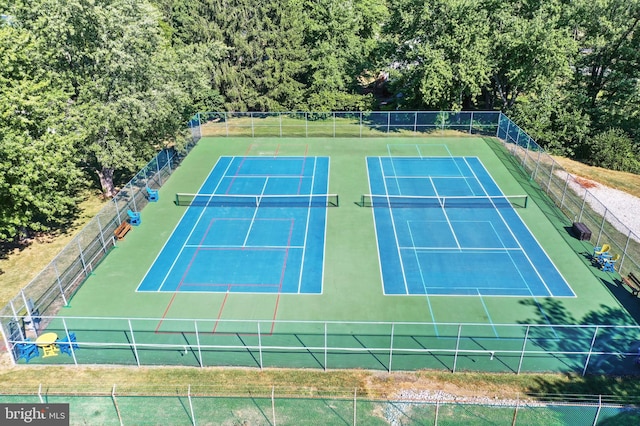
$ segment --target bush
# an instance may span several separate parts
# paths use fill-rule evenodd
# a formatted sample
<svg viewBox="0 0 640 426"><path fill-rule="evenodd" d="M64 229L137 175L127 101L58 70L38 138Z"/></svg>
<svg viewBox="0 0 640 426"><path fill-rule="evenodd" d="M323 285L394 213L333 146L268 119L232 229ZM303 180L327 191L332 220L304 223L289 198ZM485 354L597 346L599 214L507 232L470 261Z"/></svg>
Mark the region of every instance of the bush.
<svg viewBox="0 0 640 426"><path fill-rule="evenodd" d="M614 170L631 172L636 173L640 172L640 159L631 139L622 129L614 128L595 135L591 140L589 144L589 156L587 160L588 164Z"/></svg>

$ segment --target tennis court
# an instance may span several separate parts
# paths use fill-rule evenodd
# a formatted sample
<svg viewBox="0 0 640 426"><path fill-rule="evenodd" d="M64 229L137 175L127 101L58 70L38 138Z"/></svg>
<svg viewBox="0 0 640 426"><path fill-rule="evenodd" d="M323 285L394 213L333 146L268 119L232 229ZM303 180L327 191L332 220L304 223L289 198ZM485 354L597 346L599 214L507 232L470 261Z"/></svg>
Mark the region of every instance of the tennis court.
<svg viewBox="0 0 640 426"><path fill-rule="evenodd" d="M607 351L636 350L635 337L617 325L634 322L609 289L611 275L593 268L587 255L594 248L568 234L566 219L559 220L538 187L513 163L499 140L487 137L387 137L383 138L203 137L159 188L159 199L140 208L142 220L94 267L80 288L68 297L55 318L46 318L46 332L76 333L79 349L71 356L32 359L32 363L274 367L399 369L440 368L512 372L525 371L583 371L586 351L603 347L606 353L590 356L588 366L604 372L625 368ZM592 317L612 328L590 327ZM401 252L404 269L388 269L398 264ZM437 256L443 265L430 261Z"/></svg>
<svg viewBox="0 0 640 426"><path fill-rule="evenodd" d="M379 254L385 294L399 294L509 296L576 296L518 215L517 208L527 208L527 195L505 197L478 157L387 157L367 157L367 163L371 194L363 195L362 205L373 207Z"/></svg>
<svg viewBox="0 0 640 426"><path fill-rule="evenodd" d="M326 206L337 206L337 195L328 200L329 157L224 157L219 159L196 194L177 194L175 203L188 208L139 286L137 291L159 291L289 293L321 293L324 255L324 237L326 230Z"/></svg>

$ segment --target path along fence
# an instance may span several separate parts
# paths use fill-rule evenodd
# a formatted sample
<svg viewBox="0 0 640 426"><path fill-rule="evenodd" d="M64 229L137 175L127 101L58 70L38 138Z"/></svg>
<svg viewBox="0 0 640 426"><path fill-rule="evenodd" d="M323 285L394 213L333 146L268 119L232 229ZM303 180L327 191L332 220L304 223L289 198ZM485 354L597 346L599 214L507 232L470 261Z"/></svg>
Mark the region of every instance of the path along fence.
<svg viewBox="0 0 640 426"><path fill-rule="evenodd" d="M533 424L558 425L638 424L640 420L640 409L598 396L575 396L564 401L552 396L519 395L507 400L497 400L489 398L460 399L439 391L406 391L395 397L378 397L358 388L321 390L310 388L300 389L262 386L244 390L232 390L221 387L188 386L180 388L155 389L112 387L101 392L70 391L63 388L45 389L41 385L37 388L22 387L20 393L0 391L0 403L45 404L61 403L69 405L69 424L129 425L156 424L161 419L163 424L180 425L219 424L309 425L328 424L357 425L383 424L422 425L426 424L441 425L529 425Z"/></svg>
<svg viewBox="0 0 640 426"><path fill-rule="evenodd" d="M127 216L127 210L141 211L147 203L147 187L159 188L202 136L283 137L331 137L422 136L430 134L467 134L495 136L502 140L533 181L537 182L566 216L566 220L586 223L593 231L591 241L595 246L606 241L621 257L616 266L621 275L640 271L640 238L619 220L595 197L569 174L530 137L501 112L455 112L395 111L390 112L288 112L266 113L212 112L197 114L189 123L192 141L183 152L163 150L146 165L90 223L84 227L53 261L12 299L0 312L0 321L3 341L15 360L15 344L27 338L25 330L37 328L39 322L52 320L60 308L65 305L100 261L116 243L113 232ZM623 339L617 350L593 350L599 332L605 328L595 326L588 333L595 341L567 351L580 357L599 352L606 357L630 358L637 351L631 347L636 331ZM108 342L98 339L84 339L85 346L111 344L120 345L119 340ZM583 360L571 365L584 373L590 365ZM134 335L133 329L129 332L119 324L114 335ZM113 318L95 319L101 328ZM528 336L521 334L515 339L526 345ZM486 354L497 354L503 347L482 351ZM343 345L324 345L323 350L331 348L340 349ZM100 358L95 358L88 363L100 363ZM423 324L427 328L433 328L435 324ZM440 323L442 329L450 326ZM286 348L296 351L295 346ZM141 364L138 354L136 363ZM528 327L519 324L514 327Z"/></svg>

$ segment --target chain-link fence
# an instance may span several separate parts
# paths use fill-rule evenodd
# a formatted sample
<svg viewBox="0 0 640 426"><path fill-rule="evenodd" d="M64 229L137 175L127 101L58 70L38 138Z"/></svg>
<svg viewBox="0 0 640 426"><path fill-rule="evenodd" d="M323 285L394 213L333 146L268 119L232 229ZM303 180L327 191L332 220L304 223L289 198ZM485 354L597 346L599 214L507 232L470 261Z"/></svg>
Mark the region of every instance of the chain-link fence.
<svg viewBox="0 0 640 426"><path fill-rule="evenodd" d="M162 150L125 185L101 210L50 263L5 306L0 311L0 321L7 349L14 347L7 341L24 340L29 329L37 334L37 329L46 327L47 315L55 315L61 307L65 306L87 277L116 244L114 232L128 216L127 210L139 212L148 204L148 188L157 188L162 186L184 158L196 144L200 136L198 121L195 117L188 123L191 130L191 140L182 152L171 148Z"/></svg>
<svg viewBox="0 0 640 426"><path fill-rule="evenodd" d="M44 318L48 323L47 331L68 342L72 333L76 339L75 344L66 353L48 357L38 355L33 359L15 359L22 364L29 361L30 365L96 365L215 367L241 367L261 370L267 368L304 368L324 371L355 368L383 371L412 371L424 369L454 372L481 371L511 374L549 372L569 372L577 374L604 374L633 375L638 373L640 326L606 325L577 325L389 322L252 320L145 318L58 317ZM23 343L19 337L7 343L18 345Z"/></svg>
<svg viewBox="0 0 640 426"><path fill-rule="evenodd" d="M444 134L452 132L495 136L500 112L474 111L453 112L449 111L434 112L420 111L397 111L375 112L207 112L199 114L201 136L295 137L364 137L387 136L424 136L428 134Z"/></svg>
<svg viewBox="0 0 640 426"><path fill-rule="evenodd" d="M0 392L0 403L69 403L70 424L133 425L158 424L185 425L355 425L421 425L425 424L444 425L530 425L534 424L557 425L636 425L640 420L640 410L636 405L622 404L614 399L597 396L582 396L565 400L528 395L518 395L508 399L454 397L442 391L428 391L406 390L393 397L381 397L363 389L317 389L312 387L296 388L258 386L242 390L222 387L188 386L180 388L161 388L151 389L113 386L98 392L73 392L60 388L45 388L41 385L37 388L22 387L21 391Z"/></svg>
<svg viewBox="0 0 640 426"><path fill-rule="evenodd" d="M497 134L498 138L502 139L511 153L519 162L523 168L566 216L567 225L577 222L585 224L591 232L590 242L595 246L601 246L606 243L610 245L612 252L621 255L615 266L621 277L633 273L640 278L640 237L620 220L607 208L606 203L596 197L573 176L567 172L528 135L518 126L505 115L501 114Z"/></svg>
<svg viewBox="0 0 640 426"><path fill-rule="evenodd" d="M424 135L432 132L447 133L488 134L502 139L514 157L566 215L563 220L584 222L594 231L591 238L595 246L604 241L622 255L616 267L623 274L639 271L640 238L611 214L609 210L571 177L524 132L508 118L499 112L401 112L395 112L261 113L212 112L198 114L189 123L193 142L182 153L171 149L163 150L140 171L118 194L62 251L49 265L0 311L1 330L5 345L10 351L15 348L14 342L25 341L25 329L44 328L70 299L94 268L115 244L114 231L127 216L127 210L141 211L148 201L146 187L161 187L182 159L202 136L212 135L337 137L342 136ZM117 323L116 332L103 335L119 336L114 339L88 337L87 333L81 338L87 347L104 345L117 346L121 343L128 354L126 359L103 360L103 355L94 358L86 363L107 363L140 364L144 347L134 345L133 359L130 342L120 342L121 337L146 336L143 329L134 328L128 319L102 318L66 328L57 324L62 336L69 330L92 330L87 324L97 323L95 330L110 330L109 322ZM550 350L556 355L567 352L579 359L570 363L571 369L584 372L593 365L592 356L605 358L596 365L607 365L612 357L629 359L634 352L627 343L638 337L631 332L633 339L628 338L614 350L599 350L588 344L567 351L560 348ZM493 360L504 348L480 351ZM608 328L593 326L586 335L596 336ZM426 327L454 328L453 336L458 325L431 324ZM393 354L395 348L386 344L381 348L385 354ZM538 341L557 342L557 330L552 327L552 338ZM344 348L344 345L312 345L321 348ZM513 341L528 344L528 337L521 336ZM522 348L509 348L517 359ZM439 347L423 346L414 349L431 350ZM184 346L192 350L199 345L189 343ZM196 329L186 333L202 337ZM324 332L315 330L311 335L322 336ZM510 371L520 371L520 367L510 366ZM150 345L154 348L159 343L151 340ZM565 341L573 342L570 334ZM193 364L203 365L201 359ZM273 348L277 352L278 345L274 343ZM303 345L299 351L308 350Z"/></svg>

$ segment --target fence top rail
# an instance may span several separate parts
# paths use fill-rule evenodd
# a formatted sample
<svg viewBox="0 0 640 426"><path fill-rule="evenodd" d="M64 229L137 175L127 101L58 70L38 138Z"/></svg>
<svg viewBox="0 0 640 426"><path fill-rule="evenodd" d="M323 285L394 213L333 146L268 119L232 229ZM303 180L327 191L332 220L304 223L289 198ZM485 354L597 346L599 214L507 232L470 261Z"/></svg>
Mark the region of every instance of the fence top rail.
<svg viewBox="0 0 640 426"><path fill-rule="evenodd" d="M204 318L171 318L149 317L105 317L75 316L71 317L65 316L39 316L39 318L46 320L80 321L84 320L99 321L134 321L191 322L209 322L214 321L217 323L239 323L243 324L250 323L296 324L310 324L314 325L331 324L335 324L342 325L346 324L359 325L384 325L393 326L397 325L446 326L511 327L527 327L550 328L556 327L561 328L588 328L640 329L640 325L621 325L599 324L540 324L488 323L466 322L415 322L393 321L349 321L327 320L284 320L262 319L226 319ZM0 315L0 320L16 320L16 317L12 315Z"/></svg>

